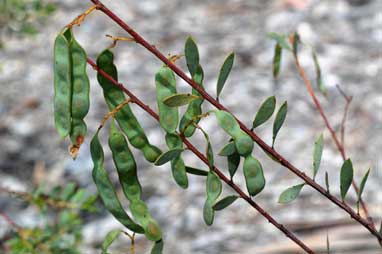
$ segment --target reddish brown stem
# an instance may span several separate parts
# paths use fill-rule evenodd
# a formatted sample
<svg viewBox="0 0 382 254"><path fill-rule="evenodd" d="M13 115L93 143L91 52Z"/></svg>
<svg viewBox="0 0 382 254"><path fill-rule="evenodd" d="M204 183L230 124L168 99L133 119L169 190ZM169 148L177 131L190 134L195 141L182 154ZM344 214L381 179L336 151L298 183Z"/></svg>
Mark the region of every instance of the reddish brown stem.
<svg viewBox="0 0 382 254"><path fill-rule="evenodd" d="M6 214L0 211L0 217L1 217L11 226L15 229L17 230L21 228Z"/></svg>
<svg viewBox="0 0 382 254"><path fill-rule="evenodd" d="M361 217L355 212L349 206L330 194L322 187L304 173L291 164L291 163L279 154L271 147L266 144L263 140L245 126L240 120L236 118L242 130L248 134L262 149L269 153L278 160L280 164L287 168L292 172L299 177L309 185L346 212L354 219L364 226L367 229L377 238L382 242L382 237L369 222ZM127 32L140 44L153 54L171 69L181 78L201 94L201 96L217 108L229 112L226 108L207 93L196 83L191 79L179 68L175 64L168 60L166 56L149 43L129 26L98 0L90 0L95 4L97 4L97 9L103 12L120 26Z"/></svg>
<svg viewBox="0 0 382 254"><path fill-rule="evenodd" d="M214 172L218 175L221 180L222 180L234 190L240 197L246 201L273 225L286 235L289 238L303 249L307 253L315 253L293 234L293 232L289 231L286 227L279 223L268 213L260 206L252 200L250 196L243 192L239 186L235 184L222 173L223 172L216 167L213 167ZM87 61L93 68L111 82L118 87L130 97L132 102L136 104L158 121L159 121L159 115L155 112L147 105L145 104L139 99L136 96L120 83L119 83L106 73L97 67L94 61L89 58L88 57ZM187 147L191 151L201 160L207 165L209 165L208 159L196 148L181 134L181 138L183 142Z"/></svg>
<svg viewBox="0 0 382 254"><path fill-rule="evenodd" d="M338 150L340 153L343 160L343 161L347 160L344 147L340 142L338 138L336 133L332 127L319 101L316 96L310 81L309 80L304 70L301 65L297 56L296 54L295 56L295 62L300 75L303 80L304 83L307 88L308 92L313 100L316 107L324 121L326 127L329 131L331 134L332 138L336 145ZM368 221L369 219L370 224L373 228L375 231L375 225L372 219L369 215L369 213L366 205L362 198L360 198L360 202L363 210L367 219ZM352 185L357 194L359 191L359 189L353 178L352 183ZM346 108L345 115L347 111L347 109ZM346 118L346 114L344 118L345 120ZM381 239L378 240L381 241ZM344 121L343 124L344 126Z"/></svg>

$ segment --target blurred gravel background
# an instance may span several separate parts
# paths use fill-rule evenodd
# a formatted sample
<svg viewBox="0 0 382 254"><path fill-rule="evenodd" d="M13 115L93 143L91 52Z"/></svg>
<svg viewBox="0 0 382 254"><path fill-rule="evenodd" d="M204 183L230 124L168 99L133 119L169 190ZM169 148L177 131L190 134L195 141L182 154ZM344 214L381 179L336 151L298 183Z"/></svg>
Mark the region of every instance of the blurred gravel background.
<svg viewBox="0 0 382 254"><path fill-rule="evenodd" d="M226 55L231 51L236 52L235 66L221 97L222 103L250 126L258 106L267 97L275 93L279 104L288 99L289 111L286 123L277 140L276 149L293 163L310 175L314 140L323 132L325 139L325 147L321 169L317 178L319 183L324 184L324 172L329 171L331 191L339 195L338 175L342 161L297 72L289 55L284 53L280 79L276 82L272 77L272 62L274 43L265 36L269 32L289 33L298 30L303 41L316 48L322 69L324 80L329 90L328 97L318 96L333 126L339 130L345 102L335 87L337 83L350 95L354 96L347 124L346 149L355 167L355 180L359 183L366 169L373 168L363 196L377 222L381 219L382 147L382 1L337 1L327 0L295 1L195 0L191 1L171 0L114 1L104 0L105 4L164 53L182 54L186 37L191 34L198 43L203 67L206 73L205 86L208 92L214 96L217 73ZM94 193L95 187L91 179L92 164L88 147L89 137L76 161L72 161L67 151L68 141L60 140L53 127L52 45L57 32L79 14L91 6L90 1L63 0L57 3L58 9L36 36L24 38L3 34L4 48L0 50L0 185L17 190L30 190L34 184L44 182L50 185L63 184L71 179ZM141 180L149 207L162 226L166 245L165 253L300 253L299 249L245 203L240 201L222 212L217 212L213 227L205 227L202 216L205 184L201 177L190 176L189 190L181 190L172 180L169 166L154 167L143 160L139 151L135 150ZM284 168L268 159L257 147L253 153L262 161L268 185L255 200L281 222L298 233L307 244L318 251L324 251L328 232L333 253L381 253L377 243L362 227L355 224L341 211L307 186L296 201L288 205L278 205L277 198L286 187L302 182ZM121 42L114 51L122 82L145 102L157 110L155 102L154 75L161 63L137 44ZM81 26L75 28L75 35L93 59L110 43L105 34L127 36L122 30L100 12L91 14ZM110 216L102 212L85 225L83 253L92 253L108 231L120 225ZM102 117L107 111L93 70L88 68L91 84L91 108L88 116L89 136L93 135ZM22 225L32 225L37 222L37 211L23 208L15 201L5 195L0 195L0 209L11 216ZM165 149L163 134L158 125L148 114L132 106L152 142ZM209 133L216 153L228 139L210 117L200 122ZM301 50L300 60L314 82L314 67L309 50ZM269 123L259 128L258 134L270 143L272 125ZM147 253L151 244L139 237L137 253ZM190 153L185 153L185 160L190 165L206 168ZM205 146L201 134L190 139L203 151ZM178 91L188 92L190 88L179 79ZM112 169L110 152L106 151L107 168ZM242 173L234 179L245 188ZM0 233L6 232L8 226L0 220ZM224 170L227 164L219 158L216 165ZM352 191L348 202L354 206L356 194ZM183 59L178 64L186 71ZM212 108L205 102L204 110ZM226 187L223 193L232 193ZM127 241L121 241L122 250ZM111 176L116 180L114 171Z"/></svg>

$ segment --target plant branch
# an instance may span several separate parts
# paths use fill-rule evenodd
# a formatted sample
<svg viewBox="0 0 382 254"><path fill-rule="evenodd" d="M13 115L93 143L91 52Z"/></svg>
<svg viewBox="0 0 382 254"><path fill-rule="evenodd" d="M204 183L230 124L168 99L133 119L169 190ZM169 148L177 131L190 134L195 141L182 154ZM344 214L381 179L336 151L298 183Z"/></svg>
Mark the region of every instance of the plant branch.
<svg viewBox="0 0 382 254"><path fill-rule="evenodd" d="M336 87L340 93L344 98L346 102L343 117L341 123L341 144L345 151L345 131L347 116L349 109L349 107L352 101L353 97L351 96L346 95L346 94L341 88L339 85L336 85Z"/></svg>
<svg viewBox="0 0 382 254"><path fill-rule="evenodd" d="M316 107L324 121L326 127L331 134L332 138L336 145L338 150L340 153L343 161L347 160L344 147L340 142L338 138L336 133L332 127L318 99L317 98L312 86L305 72L298 59L297 55L295 55L295 60L296 66L301 77L310 95L313 100ZM375 231L375 225L372 219L369 215L369 213L366 205L362 198L360 198L360 202L363 210L367 219L370 223ZM342 131L344 136L344 127L346 119L347 109L351 99L348 100L348 97L344 94L345 98L347 101L346 110L345 108L344 118L342 122ZM352 185L357 194L359 189L353 178ZM381 243L382 239L378 238Z"/></svg>
<svg viewBox="0 0 382 254"><path fill-rule="evenodd" d="M222 180L228 185L243 199L248 203L255 209L273 225L277 228L298 245L307 253L315 253L300 240L295 236L293 232L289 231L285 226L279 223L268 213L264 209L251 199L251 197L244 193L239 186L234 183L223 174L217 167L213 167L213 170L219 177ZM159 115L152 110L149 106L145 104L140 100L132 93L120 83L119 83L106 73L100 69L98 67L92 59L88 58L87 62L98 72L128 95L131 99L136 104L158 121L159 121ZM183 136L185 135L180 135L183 142L187 147L191 151L201 160L207 165L209 165L208 159L196 148Z"/></svg>
<svg viewBox="0 0 382 254"><path fill-rule="evenodd" d="M298 169L278 153L253 132L248 129L241 121L236 118L242 130L248 134L261 148L278 160L280 164L287 168L316 190L350 215L354 219L364 226L367 229L377 238L382 242L382 237L369 221L366 220L361 217L355 212L349 206L330 194L322 187L304 173ZM97 5L97 9L101 11L107 15L127 32L140 44L153 54L171 69L181 78L201 94L201 96L217 108L229 112L226 108L207 93L196 83L191 79L177 66L166 58L162 53L149 43L129 26L105 6L98 0L90 0Z"/></svg>

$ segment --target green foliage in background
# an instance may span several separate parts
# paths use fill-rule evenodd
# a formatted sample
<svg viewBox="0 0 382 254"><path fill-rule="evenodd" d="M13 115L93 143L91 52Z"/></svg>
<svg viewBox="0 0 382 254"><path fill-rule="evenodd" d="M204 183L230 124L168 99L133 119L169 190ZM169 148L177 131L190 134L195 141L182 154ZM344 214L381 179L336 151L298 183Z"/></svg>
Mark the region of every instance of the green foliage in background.
<svg viewBox="0 0 382 254"><path fill-rule="evenodd" d="M44 221L43 225L32 227L20 227L15 230L5 244L6 246L5 253L18 254L54 254L58 253L73 254L81 253L78 248L82 238L81 232L84 223L80 216L80 212L94 212L94 203L97 196L89 196L84 189L78 189L73 183L69 183L63 188L59 186L49 191L45 191L43 186L39 186L32 194L22 194L19 196L30 204L38 207L41 217Z"/></svg>

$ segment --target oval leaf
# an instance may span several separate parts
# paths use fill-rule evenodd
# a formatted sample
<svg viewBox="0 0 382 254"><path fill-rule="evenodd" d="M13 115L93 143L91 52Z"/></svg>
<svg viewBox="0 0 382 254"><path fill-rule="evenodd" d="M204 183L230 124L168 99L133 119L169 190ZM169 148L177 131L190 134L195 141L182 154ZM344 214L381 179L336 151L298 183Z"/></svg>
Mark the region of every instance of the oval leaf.
<svg viewBox="0 0 382 254"><path fill-rule="evenodd" d="M222 210L230 205L236 201L239 197L240 196L233 195L232 196L228 196L222 199L213 205L213 208L215 211Z"/></svg>
<svg viewBox="0 0 382 254"><path fill-rule="evenodd" d="M227 156L228 168L231 180L233 178L237 170L240 163L240 156L239 154L235 152L234 154Z"/></svg>
<svg viewBox="0 0 382 254"><path fill-rule="evenodd" d="M189 104L191 101L202 98L199 96L198 96L191 94L176 94L174 95L173 95L166 97L163 101L164 104L170 107L177 107Z"/></svg>
<svg viewBox="0 0 382 254"><path fill-rule="evenodd" d="M273 130L272 147L274 146L275 140L279 131L283 124L286 118L288 106L287 108L287 102L285 101L280 108L276 115L275 122L274 120Z"/></svg>
<svg viewBox="0 0 382 254"><path fill-rule="evenodd" d="M164 164L179 156L184 150L185 149L175 148L177 149L172 149L165 152L160 155L157 159L154 164L157 166L163 165Z"/></svg>
<svg viewBox="0 0 382 254"><path fill-rule="evenodd" d="M319 169L321 161L323 150L323 135L321 134L317 140L315 142L313 157L313 178L314 180Z"/></svg>
<svg viewBox="0 0 382 254"><path fill-rule="evenodd" d="M198 48L195 42L191 36L189 36L186 41L185 44L185 51L186 63L191 76L194 76L197 71L197 70L199 63L199 55Z"/></svg>
<svg viewBox="0 0 382 254"><path fill-rule="evenodd" d="M263 102L258 111L253 122L253 126L252 128L254 129L267 121L272 115L275 109L276 104L276 100L275 96L272 96L268 98Z"/></svg>
<svg viewBox="0 0 382 254"><path fill-rule="evenodd" d="M301 190L305 184L300 184L291 187L282 192L279 198L279 200L278 202L282 204L288 203L296 199L298 196Z"/></svg>
<svg viewBox="0 0 382 254"><path fill-rule="evenodd" d="M208 175L208 171L203 170L192 167L186 166L186 172L190 174L201 176L206 176Z"/></svg>
<svg viewBox="0 0 382 254"><path fill-rule="evenodd" d="M107 250L108 248L119 235L122 231L119 229L115 229L117 230L113 230L109 232L108 232L104 240L103 241L101 248L102 252L102 254L106 254L108 253Z"/></svg>
<svg viewBox="0 0 382 254"><path fill-rule="evenodd" d="M219 151L221 152L217 153L221 156L228 156L234 154L236 151L235 143L232 141L228 143Z"/></svg>
<svg viewBox="0 0 382 254"><path fill-rule="evenodd" d="M217 85L217 98L219 97L222 90L229 75L233 65L235 56L234 52L231 52L226 58L220 70Z"/></svg>
<svg viewBox="0 0 382 254"><path fill-rule="evenodd" d="M340 185L341 197L343 201L345 201L344 200L352 182L353 178L353 167L352 163L350 159L347 159L343 164L341 168L340 177Z"/></svg>

